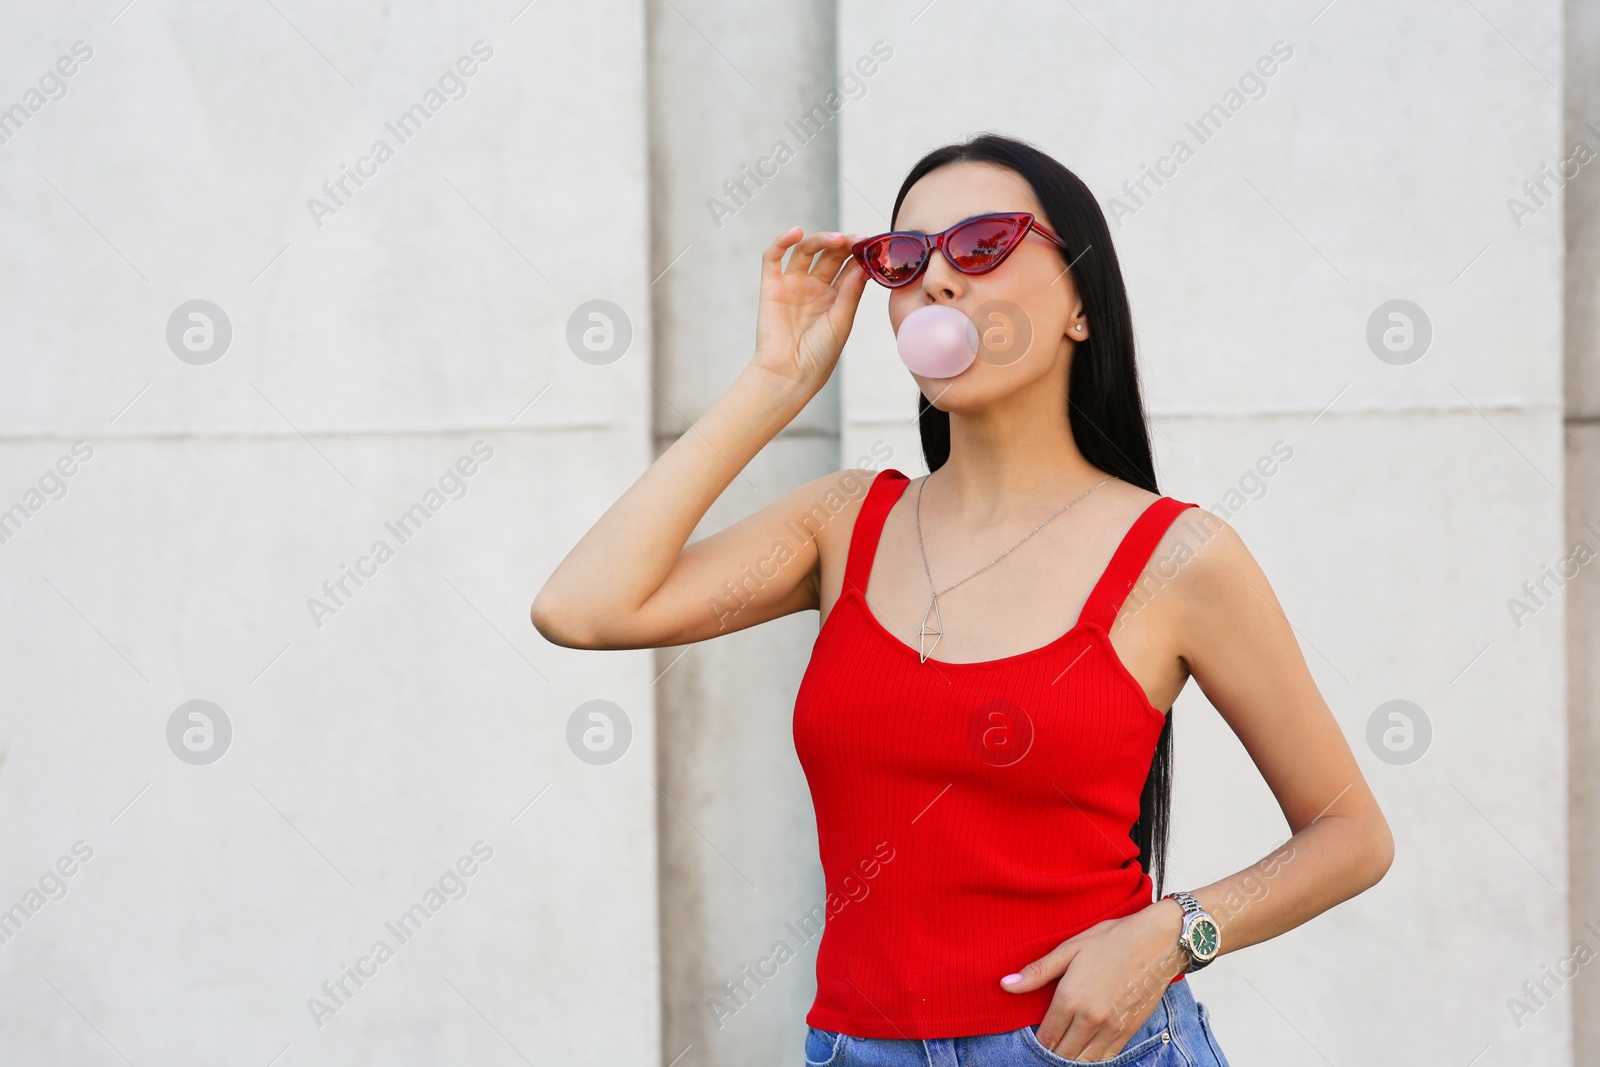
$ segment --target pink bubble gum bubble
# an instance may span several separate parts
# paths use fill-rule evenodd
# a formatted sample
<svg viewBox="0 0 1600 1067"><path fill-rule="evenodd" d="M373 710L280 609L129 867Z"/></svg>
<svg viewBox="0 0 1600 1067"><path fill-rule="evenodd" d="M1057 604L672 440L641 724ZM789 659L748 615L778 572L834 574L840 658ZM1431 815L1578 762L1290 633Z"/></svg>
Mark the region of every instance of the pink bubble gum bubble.
<svg viewBox="0 0 1600 1067"><path fill-rule="evenodd" d="M916 375L931 378L947 378L956 376L973 363L979 350L978 330L965 313L952 306L935 304L922 307L912 312L901 322L897 337L898 353L904 364Z"/></svg>

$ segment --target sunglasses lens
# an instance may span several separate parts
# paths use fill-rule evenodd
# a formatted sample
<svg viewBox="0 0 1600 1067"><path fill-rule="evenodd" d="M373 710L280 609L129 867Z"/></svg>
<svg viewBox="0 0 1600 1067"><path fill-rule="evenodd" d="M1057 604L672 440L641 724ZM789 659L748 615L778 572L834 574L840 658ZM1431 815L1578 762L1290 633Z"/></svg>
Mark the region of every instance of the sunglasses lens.
<svg viewBox="0 0 1600 1067"><path fill-rule="evenodd" d="M964 272L979 272L993 267L1016 245L1023 232L1022 222L1012 219L982 219L956 229L947 240L946 247L953 265Z"/></svg>
<svg viewBox="0 0 1600 1067"><path fill-rule="evenodd" d="M926 249L920 241L911 238L898 236L887 236L874 241L865 248L864 257L868 270L883 284L893 286L901 284L915 276L924 264Z"/></svg>

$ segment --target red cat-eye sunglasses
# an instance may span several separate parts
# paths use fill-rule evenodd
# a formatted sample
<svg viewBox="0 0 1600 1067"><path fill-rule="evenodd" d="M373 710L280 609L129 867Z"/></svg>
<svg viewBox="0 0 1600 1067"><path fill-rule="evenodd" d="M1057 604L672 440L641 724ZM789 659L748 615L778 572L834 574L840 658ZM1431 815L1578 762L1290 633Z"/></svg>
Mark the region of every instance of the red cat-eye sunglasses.
<svg viewBox="0 0 1600 1067"><path fill-rule="evenodd" d="M969 275L983 274L997 268L1032 230L1064 249L1066 245L1059 237L1037 222L1030 212L1006 212L982 215L963 221L942 232L930 235L914 231L893 231L862 239L852 245L851 252L874 280L887 287L897 288L914 282L925 270L933 249L938 249L955 269Z"/></svg>

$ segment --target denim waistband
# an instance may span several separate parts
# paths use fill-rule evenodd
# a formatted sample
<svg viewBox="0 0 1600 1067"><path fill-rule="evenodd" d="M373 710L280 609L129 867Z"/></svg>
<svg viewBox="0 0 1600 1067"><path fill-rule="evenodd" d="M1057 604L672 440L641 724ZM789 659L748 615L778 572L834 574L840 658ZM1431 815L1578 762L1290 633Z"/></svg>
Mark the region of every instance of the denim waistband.
<svg viewBox="0 0 1600 1067"><path fill-rule="evenodd" d="M805 1067L1082 1067L1091 1063L1101 1067L1229 1067L1211 1028L1208 1008L1195 997L1188 978L1171 983L1140 1026L1131 1033L1116 1057L1091 1061L1067 1059L1046 1048L1037 1040L1037 1024L1001 1033L949 1038L905 1039L863 1038L833 1031L807 1028Z"/></svg>

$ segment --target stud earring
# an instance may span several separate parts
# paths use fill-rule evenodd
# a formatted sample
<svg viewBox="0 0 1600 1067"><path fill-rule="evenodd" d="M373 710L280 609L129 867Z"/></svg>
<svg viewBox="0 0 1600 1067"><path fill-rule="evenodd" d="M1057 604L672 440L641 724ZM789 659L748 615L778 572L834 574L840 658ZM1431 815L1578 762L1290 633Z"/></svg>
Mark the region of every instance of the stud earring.
<svg viewBox="0 0 1600 1067"><path fill-rule="evenodd" d="M1077 324L1073 327L1075 331L1082 332L1084 328L1083 324Z"/></svg>

